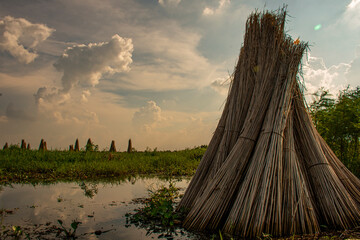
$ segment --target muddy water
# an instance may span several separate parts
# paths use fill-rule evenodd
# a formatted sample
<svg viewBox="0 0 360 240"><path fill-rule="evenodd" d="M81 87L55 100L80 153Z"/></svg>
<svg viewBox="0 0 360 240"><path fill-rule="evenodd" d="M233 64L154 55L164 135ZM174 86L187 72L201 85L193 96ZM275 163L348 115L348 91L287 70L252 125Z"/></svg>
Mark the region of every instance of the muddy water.
<svg viewBox="0 0 360 240"><path fill-rule="evenodd" d="M80 239L157 239L162 233L147 235L147 230L138 228L132 225L126 225L126 214L141 206L141 204L133 201L134 199L148 197L148 189L156 189L163 185L167 185L166 181L155 178L141 178L139 179L132 179L119 183L114 184L106 183L86 183L81 182L61 183L46 185L14 184L10 186L2 186L0 189L0 207L3 211L0 223L9 229L12 226L20 226L24 231L32 236L39 236L43 239L54 239L59 232L55 227L60 227L58 220L62 221L65 228L70 230L70 225L73 221L77 221L81 222L76 232L76 236ZM197 239L201 237L189 233L184 230L178 230L177 235L173 234L174 239ZM176 180L176 186L181 188L184 192L189 183L189 179ZM60 236L64 236L64 232L60 232Z"/></svg>

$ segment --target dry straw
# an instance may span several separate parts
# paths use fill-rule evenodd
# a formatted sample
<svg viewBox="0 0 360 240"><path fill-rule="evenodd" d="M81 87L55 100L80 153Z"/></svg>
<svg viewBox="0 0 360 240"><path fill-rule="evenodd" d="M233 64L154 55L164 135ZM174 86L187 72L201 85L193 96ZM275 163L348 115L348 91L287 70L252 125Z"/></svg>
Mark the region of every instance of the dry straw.
<svg viewBox="0 0 360 240"><path fill-rule="evenodd" d="M19 148L23 149L26 149L26 143L24 139L22 139L21 143L21 147Z"/></svg>
<svg viewBox="0 0 360 240"><path fill-rule="evenodd" d="M347 229L356 226L360 219L360 182L336 157L317 132L305 107L297 78L303 55L308 46L304 42L294 41L284 33L286 11L283 9L276 12L253 13L247 20L244 42L233 76L232 83L223 113L207 150L178 208L184 208L188 211L184 223L185 227L198 230L209 230L221 229L225 232L244 237L255 237L267 232L275 236L320 232L320 225L326 225L332 228Z"/></svg>
<svg viewBox="0 0 360 240"><path fill-rule="evenodd" d="M75 144L75 151L79 151L80 150L79 145L79 141L80 140L76 139Z"/></svg>
<svg viewBox="0 0 360 240"><path fill-rule="evenodd" d="M128 147L127 151L128 153L132 153L133 149L132 144L132 142L130 138L128 142Z"/></svg>
<svg viewBox="0 0 360 240"><path fill-rule="evenodd" d="M116 149L115 142L116 141L112 140L111 145L109 151L110 152L116 152Z"/></svg>
<svg viewBox="0 0 360 240"><path fill-rule="evenodd" d="M47 146L46 141L43 140L45 139L41 139L39 146L39 150L45 150L46 151L47 150Z"/></svg>

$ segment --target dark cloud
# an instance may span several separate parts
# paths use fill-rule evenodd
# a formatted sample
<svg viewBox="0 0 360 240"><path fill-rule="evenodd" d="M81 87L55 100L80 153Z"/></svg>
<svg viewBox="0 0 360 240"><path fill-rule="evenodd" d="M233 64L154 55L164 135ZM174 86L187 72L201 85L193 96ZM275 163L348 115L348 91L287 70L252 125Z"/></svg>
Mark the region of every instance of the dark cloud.
<svg viewBox="0 0 360 240"><path fill-rule="evenodd" d="M128 108L139 108L143 106L144 102L153 101L157 103L163 110L186 112L204 112L219 111L223 105L227 95L222 95L216 91L211 87L206 87L201 89L193 89L171 90L156 91L152 90L141 90L119 89L107 89L101 88L102 91L109 92L120 96L118 103Z"/></svg>
<svg viewBox="0 0 360 240"><path fill-rule="evenodd" d="M21 120L34 121L36 118L36 113L27 111L26 110L17 108L13 103L9 103L6 109L6 116L10 119L16 119Z"/></svg>

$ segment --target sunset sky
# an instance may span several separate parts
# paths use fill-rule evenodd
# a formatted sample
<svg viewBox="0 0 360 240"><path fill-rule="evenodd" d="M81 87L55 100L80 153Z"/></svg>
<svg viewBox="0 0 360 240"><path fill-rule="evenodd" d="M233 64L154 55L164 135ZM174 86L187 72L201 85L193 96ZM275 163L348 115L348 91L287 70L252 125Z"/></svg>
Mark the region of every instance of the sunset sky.
<svg viewBox="0 0 360 240"><path fill-rule="evenodd" d="M109 148L111 140L115 140L117 149L123 152L127 147L127 142L130 137L136 149L143 150L147 147L165 150L174 150L208 144L221 114L229 85L228 77L233 71L243 39L246 18L255 10L275 10L287 3L288 15L286 29L291 38L309 42L310 50L303 62L303 80L307 89L306 94L308 101L312 99L311 95L321 87L329 90L334 96L348 85L353 88L360 85L360 0L295 0L289 1L237 0L24 0L0 0L0 148L6 143L17 144L24 138L33 148L37 148L42 137L47 141L48 149L67 149L78 137L82 148L89 137L102 149Z"/></svg>

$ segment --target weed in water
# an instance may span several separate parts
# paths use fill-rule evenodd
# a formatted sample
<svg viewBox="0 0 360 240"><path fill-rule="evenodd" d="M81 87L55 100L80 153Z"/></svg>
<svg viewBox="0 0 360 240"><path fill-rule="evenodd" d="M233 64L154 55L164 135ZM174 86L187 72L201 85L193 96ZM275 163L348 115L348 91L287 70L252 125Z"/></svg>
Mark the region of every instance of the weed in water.
<svg viewBox="0 0 360 240"><path fill-rule="evenodd" d="M160 237L171 237L174 233L176 236L175 226L180 224L180 216L175 210L175 204L176 200L179 196L179 190L170 180L169 187L164 186L159 189L155 191L149 190L150 194L149 198L144 200L145 206L136 210L134 214L126 214L126 218L127 226L129 226L129 223L147 230L147 234L156 233L161 233Z"/></svg>
<svg viewBox="0 0 360 240"><path fill-rule="evenodd" d="M2 230L0 233L0 239L8 239L8 238L16 240L23 239L25 239L21 237L24 236L26 240L27 239L30 239L30 235L24 232L22 228L19 226L12 226L11 229L6 229L6 227L4 226L2 226Z"/></svg>
<svg viewBox="0 0 360 240"><path fill-rule="evenodd" d="M76 231L78 227L81 222L74 220L73 221L71 224L71 228L67 229L67 228L63 226L63 221L59 219L58 222L61 227L62 228L58 228L59 232L58 232L57 236L60 236L61 233L65 233L64 234L67 240L68 239L76 239L77 237L75 235Z"/></svg>

